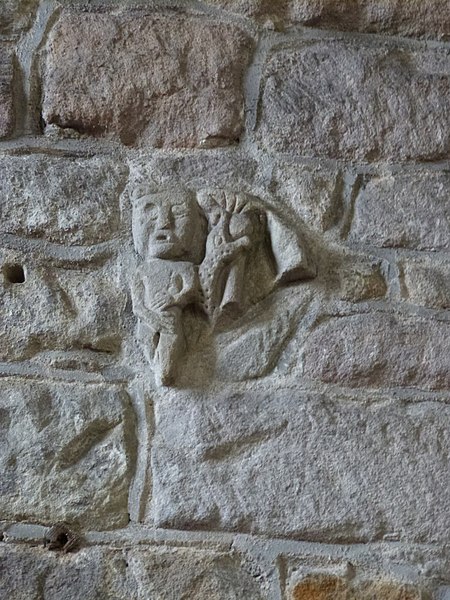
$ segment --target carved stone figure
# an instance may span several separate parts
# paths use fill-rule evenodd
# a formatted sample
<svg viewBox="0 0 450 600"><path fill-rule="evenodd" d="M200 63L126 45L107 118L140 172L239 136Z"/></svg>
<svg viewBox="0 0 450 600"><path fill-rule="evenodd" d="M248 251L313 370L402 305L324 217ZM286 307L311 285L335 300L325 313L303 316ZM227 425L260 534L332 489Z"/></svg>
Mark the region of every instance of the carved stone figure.
<svg viewBox="0 0 450 600"><path fill-rule="evenodd" d="M250 254L257 251L265 236L265 216L263 212L249 204L247 194L239 194L222 191L207 191L199 194L199 201L208 216L209 227L205 257L199 268L199 273L203 294L203 306L212 323L217 323L222 315L227 313L237 316L244 310L244 279Z"/></svg>
<svg viewBox="0 0 450 600"><path fill-rule="evenodd" d="M287 227L256 198L248 194L222 190L202 190L195 195L187 190L173 189L155 193L144 189L135 190L133 210L133 234L136 251L143 260L137 270L132 287L133 309L139 320L138 331L147 358L153 362L156 376L163 385L172 385L176 378L176 368L187 348L183 317L188 306L202 312L212 332L229 327L236 319L280 285L314 276L295 233Z"/></svg>
<svg viewBox="0 0 450 600"><path fill-rule="evenodd" d="M168 385L173 382L177 363L186 348L182 320L183 309L188 305L200 301L201 295L197 270L195 266L201 259L204 251L205 229L204 218L194 198L188 191L171 190L160 193L136 193L134 201L133 218L133 236L136 250L143 260L137 271L132 288L132 294L134 310L139 319L139 336L144 343L144 348L147 358L154 362L156 374L162 384Z"/></svg>

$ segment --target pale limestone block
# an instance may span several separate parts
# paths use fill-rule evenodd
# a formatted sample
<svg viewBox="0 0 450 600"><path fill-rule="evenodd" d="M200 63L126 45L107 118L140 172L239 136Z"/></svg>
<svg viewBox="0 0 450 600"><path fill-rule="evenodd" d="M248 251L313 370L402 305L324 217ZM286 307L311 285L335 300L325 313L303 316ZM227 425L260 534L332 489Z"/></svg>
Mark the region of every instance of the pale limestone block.
<svg viewBox="0 0 450 600"><path fill-rule="evenodd" d="M407 248L421 250L448 250L450 246L450 175L446 172L430 172L424 171L417 173L389 174L383 177L370 179L361 189L355 203L354 215L348 240L355 243L381 247Z"/></svg>
<svg viewBox="0 0 450 600"><path fill-rule="evenodd" d="M260 600L266 598L259 583L241 567L238 554L172 547L110 548L95 546L62 556L57 552L50 552L42 548L30 548L3 544L0 550L0 566L2 573L2 589L7 597L17 600L55 600L59 599L82 600L99 597L107 599L124 598L131 600L153 599L158 600L186 599L207 600Z"/></svg>
<svg viewBox="0 0 450 600"><path fill-rule="evenodd" d="M68 383L7 378L0 381L2 413L1 460L1 518L37 521L51 524L57 521L74 521L84 528L107 529L125 526L128 522L128 489L133 471L135 449L134 420L128 395L118 387L98 384Z"/></svg>
<svg viewBox="0 0 450 600"><path fill-rule="evenodd" d="M449 353L450 349L450 325L445 322L416 318L410 318L381 313L371 314L367 313L336 318L331 317L324 319L306 338L303 349L303 373L305 377L352 387L384 388L411 387L427 390L435 390L450 389Z"/></svg>
<svg viewBox="0 0 450 600"><path fill-rule="evenodd" d="M125 183L127 169L111 160L99 157L89 159L75 158L57 158L40 154L25 156L4 156L0 158L0 192L2 200L0 204L0 232L33 238L43 239L54 243L70 245L92 245L117 237L120 231L119 195Z"/></svg>
<svg viewBox="0 0 450 600"><path fill-rule="evenodd" d="M2 304L2 318L0 322L0 360L21 360L33 358L39 359L42 353L54 351L76 352L81 351L95 363L100 354L113 355L119 352L124 334L124 316L127 299L126 293L115 281L117 277L115 265L110 262L102 266L93 265L75 268L69 264L64 267L48 265L31 254L0 250L0 300Z"/></svg>
<svg viewBox="0 0 450 600"><path fill-rule="evenodd" d="M271 386L263 383L246 392L237 390L214 395L190 392L165 395L156 405L155 439L152 456L153 474L153 497L151 519L163 527L236 531L325 542L351 542L388 539L429 542L448 540L448 517L450 509L448 464L449 408L445 403L409 405L387 400L373 405L296 391L295 387Z"/></svg>
<svg viewBox="0 0 450 600"><path fill-rule="evenodd" d="M449 98L450 56L447 50L410 50L387 45L382 46L366 45L361 42L331 41L305 42L292 49L275 51L268 59L263 76L260 124L257 137L266 150L308 157L327 158L366 161L383 160L401 161L408 160L436 160L447 158L450 153L450 105Z"/></svg>

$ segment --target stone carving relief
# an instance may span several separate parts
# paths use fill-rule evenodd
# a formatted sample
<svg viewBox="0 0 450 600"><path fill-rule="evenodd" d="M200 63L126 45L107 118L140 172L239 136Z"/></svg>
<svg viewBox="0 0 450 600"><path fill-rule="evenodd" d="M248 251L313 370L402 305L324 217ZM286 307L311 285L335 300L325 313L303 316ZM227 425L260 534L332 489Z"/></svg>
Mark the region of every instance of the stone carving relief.
<svg viewBox="0 0 450 600"><path fill-rule="evenodd" d="M147 359L152 363L157 380L161 385L174 385L178 366L189 346L189 337L194 321L213 333L227 330L239 318L280 286L313 277L314 272L305 255L304 249L295 232L291 230L257 198L248 194L225 190L209 189L194 192L180 188L157 191L140 186L134 190L132 230L135 248L140 260L132 285L133 308L138 320L138 336Z"/></svg>

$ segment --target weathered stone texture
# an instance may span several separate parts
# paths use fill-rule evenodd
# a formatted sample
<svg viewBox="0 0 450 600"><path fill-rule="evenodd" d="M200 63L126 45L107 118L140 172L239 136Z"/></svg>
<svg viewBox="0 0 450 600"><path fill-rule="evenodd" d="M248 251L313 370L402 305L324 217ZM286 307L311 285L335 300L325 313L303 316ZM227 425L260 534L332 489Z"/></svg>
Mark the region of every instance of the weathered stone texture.
<svg viewBox="0 0 450 600"><path fill-rule="evenodd" d="M131 178L131 185L145 184L152 180L162 187L172 187L176 185L195 188L208 187L228 187L231 183L244 191L258 178L258 163L247 154L239 152L236 148L230 148L219 153L214 149L210 150L204 150L200 153L169 154L157 153L149 159L146 157L142 160L133 161L130 166Z"/></svg>
<svg viewBox="0 0 450 600"><path fill-rule="evenodd" d="M388 287L383 271L383 261L373 258L372 260L368 257L364 259L353 256L341 261L341 265L338 268L340 283L340 298L350 302L357 302L378 299L385 297Z"/></svg>
<svg viewBox="0 0 450 600"><path fill-rule="evenodd" d="M296 165L279 164L275 168L272 175L272 183L274 195L285 203L294 211L297 217L315 231L323 233L337 223L342 214L342 175L339 170L334 170L323 167L314 168Z"/></svg>
<svg viewBox="0 0 450 600"><path fill-rule="evenodd" d="M230 395L194 397L193 393L166 397L156 405L156 433L153 454L153 510L157 525L178 528L223 529L331 541L374 540L393 535L402 540L448 540L449 478L447 461L450 408L444 405L397 406L392 402L369 405L304 395L291 389L279 389L275 392L230 393Z"/></svg>
<svg viewBox="0 0 450 600"><path fill-rule="evenodd" d="M0 596L17 600L449 600L450 443L450 0L7 0L0 0ZM75 548L44 548L40 540L64 525L79 536Z"/></svg>
<svg viewBox="0 0 450 600"><path fill-rule="evenodd" d="M322 41L306 43L296 50L281 50L273 54L265 68L259 135L261 142L268 150L315 157L368 161L373 160L428 160L448 157L450 152L450 103L449 98L450 56L447 50L430 51L420 50L415 51L386 46L381 47L367 46L360 42Z"/></svg>
<svg viewBox="0 0 450 600"><path fill-rule="evenodd" d="M157 600L185 599L200 600L260 600L264 598L257 582L240 567L238 557L227 554L177 548L166 549L150 548L105 549L100 547L84 548L77 553L61 556L43 549L16 547L5 544L0 549L0 571L2 575L2 589L7 597L13 600L55 600L60 599L81 600L99 598L110 600L125 598L132 600L152 599Z"/></svg>
<svg viewBox="0 0 450 600"><path fill-rule="evenodd" d="M127 299L126 294L113 282L116 277L114 267L110 265L98 268L86 266L79 268L68 263L66 269L43 264L32 256L0 251L1 268L0 281L0 301L2 305L2 318L0 322L0 360L21 360L36 357L47 351L67 351L76 362L76 352L84 353L84 360L95 363L101 354L112 355L120 350L123 333L123 317ZM21 283L11 282L8 269L15 266L23 269L25 281Z"/></svg>
<svg viewBox="0 0 450 600"><path fill-rule="evenodd" d="M337 318L330 318L323 322L307 337L303 351L303 372L306 377L353 387L385 388L402 387L414 387L429 390L450 389L450 372L448 358L450 350L450 325L445 322L403 318L392 315L368 313Z"/></svg>
<svg viewBox="0 0 450 600"><path fill-rule="evenodd" d="M319 574L309 576L297 583L288 596L289 600L424 600L428 598L428 595L422 593L419 588L411 585L406 585L399 582L383 581L367 581L359 583L350 583L343 578L327 574Z"/></svg>
<svg viewBox="0 0 450 600"><path fill-rule="evenodd" d="M338 0L326 0L319 2L315 0L288 0L285 14L290 22L303 24L328 29L395 34L416 37L426 37L440 39L449 39L450 33L450 9L447 0L379 0Z"/></svg>
<svg viewBox="0 0 450 600"><path fill-rule="evenodd" d="M205 0L206 3L214 7L218 8L248 17L254 18L266 25L273 26L277 24L281 26L284 18L287 17L288 9L287 0L276 0L276 3L272 0Z"/></svg>
<svg viewBox="0 0 450 600"><path fill-rule="evenodd" d="M29 28L33 21L39 1L40 0L2 0L0 4L0 34L6 34L17 33L26 29Z"/></svg>
<svg viewBox="0 0 450 600"><path fill-rule="evenodd" d="M272 23L279 28L298 24L333 30L378 33L446 40L450 38L450 10L447 0L369 0L251 0L206 0L210 5L249 17L255 18L263 24Z"/></svg>
<svg viewBox="0 0 450 600"><path fill-rule="evenodd" d="M406 301L423 306L436 309L450 309L450 263L446 262L441 263L423 259L410 259L401 262L400 266L403 297Z"/></svg>
<svg viewBox="0 0 450 600"><path fill-rule="evenodd" d="M14 71L13 54L8 45L0 43L0 138L8 137L12 134L15 123L15 114L13 97L14 91Z"/></svg>
<svg viewBox="0 0 450 600"><path fill-rule="evenodd" d="M349 241L380 247L401 247L419 250L448 250L450 246L450 175L446 172L424 172L417 174L408 173L371 179L362 187L355 204L354 215L349 237Z"/></svg>
<svg viewBox="0 0 450 600"><path fill-rule="evenodd" d="M120 221L119 197L126 180L126 169L110 160L101 158L83 159L56 158L44 155L0 157L0 192L2 200L0 207L0 232L41 239L59 244L74 245L85 245L96 244L117 237L119 233Z"/></svg>
<svg viewBox="0 0 450 600"><path fill-rule="evenodd" d="M77 14L64 14L49 36L44 81L43 117L47 123L99 136L112 134L128 145L141 144L159 147L226 146L239 140L243 123L243 74L249 58L250 40L242 31L231 25L221 24L207 18L137 14L133 15Z"/></svg>
<svg viewBox="0 0 450 600"><path fill-rule="evenodd" d="M1 488L0 519L35 520L47 523L63 520L79 522L84 527L109 529L128 524L128 488L133 469L135 446L133 417L129 400L124 392L106 385L29 381L11 378L0 381L1 405Z"/></svg>

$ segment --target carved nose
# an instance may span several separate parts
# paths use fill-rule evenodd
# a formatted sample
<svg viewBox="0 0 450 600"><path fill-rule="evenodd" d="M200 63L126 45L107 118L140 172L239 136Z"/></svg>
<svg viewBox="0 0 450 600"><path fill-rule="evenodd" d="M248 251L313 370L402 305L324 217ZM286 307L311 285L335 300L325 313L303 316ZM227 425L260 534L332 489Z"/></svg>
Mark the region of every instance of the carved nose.
<svg viewBox="0 0 450 600"><path fill-rule="evenodd" d="M160 210L157 221L157 228L161 230L168 229L170 229L172 224L172 218L170 210Z"/></svg>

